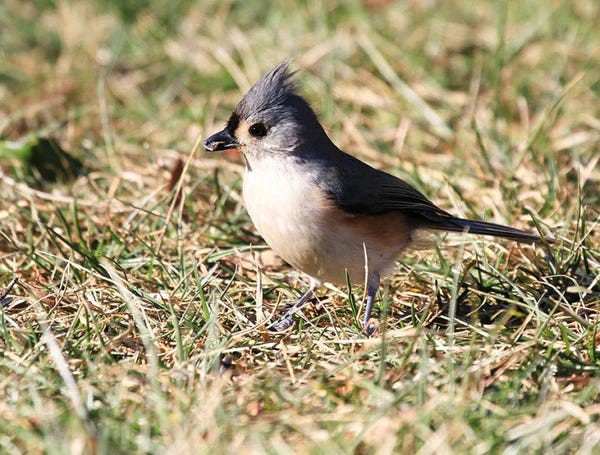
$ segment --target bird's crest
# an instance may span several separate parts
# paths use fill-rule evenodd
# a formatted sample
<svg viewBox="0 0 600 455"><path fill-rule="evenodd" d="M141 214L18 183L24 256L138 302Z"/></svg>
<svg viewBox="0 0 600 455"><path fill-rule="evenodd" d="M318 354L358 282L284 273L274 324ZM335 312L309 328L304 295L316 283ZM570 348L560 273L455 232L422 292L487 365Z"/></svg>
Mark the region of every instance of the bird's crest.
<svg viewBox="0 0 600 455"><path fill-rule="evenodd" d="M285 105L289 98L296 95L297 86L293 78L295 71L290 70L289 61L283 61L273 68L258 80L244 96L236 108L236 113L243 118L255 113L262 112L273 107Z"/></svg>

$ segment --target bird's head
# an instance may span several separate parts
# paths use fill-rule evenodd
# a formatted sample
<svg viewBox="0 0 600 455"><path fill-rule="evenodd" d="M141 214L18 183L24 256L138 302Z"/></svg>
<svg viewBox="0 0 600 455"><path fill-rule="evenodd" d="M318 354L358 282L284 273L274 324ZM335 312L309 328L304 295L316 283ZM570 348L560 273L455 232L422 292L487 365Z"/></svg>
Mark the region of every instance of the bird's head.
<svg viewBox="0 0 600 455"><path fill-rule="evenodd" d="M210 152L236 148L248 158L258 158L275 154L282 155L298 155L310 145L324 138L329 141L310 106L298 93L297 87L293 79L294 74L286 61L276 66L263 76L243 97L232 113L224 129L210 136L204 143L205 149Z"/></svg>

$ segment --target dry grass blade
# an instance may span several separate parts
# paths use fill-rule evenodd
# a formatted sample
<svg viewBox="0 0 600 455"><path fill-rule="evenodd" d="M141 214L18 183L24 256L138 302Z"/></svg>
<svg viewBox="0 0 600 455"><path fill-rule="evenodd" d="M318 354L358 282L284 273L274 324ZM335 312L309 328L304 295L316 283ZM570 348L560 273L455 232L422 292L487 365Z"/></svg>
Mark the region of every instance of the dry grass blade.
<svg viewBox="0 0 600 455"><path fill-rule="evenodd" d="M408 85L403 81L400 78L366 34L361 34L358 41L379 71L388 82L405 100L416 108L419 112L428 122L439 136L444 139L449 139L452 135L452 131L438 114Z"/></svg>

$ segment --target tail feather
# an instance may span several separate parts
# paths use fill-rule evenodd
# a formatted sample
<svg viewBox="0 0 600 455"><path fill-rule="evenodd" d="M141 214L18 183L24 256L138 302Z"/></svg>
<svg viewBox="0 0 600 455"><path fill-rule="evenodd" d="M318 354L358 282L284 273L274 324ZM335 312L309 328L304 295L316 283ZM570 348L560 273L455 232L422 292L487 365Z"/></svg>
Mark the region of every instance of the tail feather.
<svg viewBox="0 0 600 455"><path fill-rule="evenodd" d="M499 237L514 240L519 242L532 243L542 239L539 235L511 227L489 222L471 220L454 217L439 223L433 223L427 227L431 229L455 232L461 232ZM545 240L553 243L553 239L546 238Z"/></svg>

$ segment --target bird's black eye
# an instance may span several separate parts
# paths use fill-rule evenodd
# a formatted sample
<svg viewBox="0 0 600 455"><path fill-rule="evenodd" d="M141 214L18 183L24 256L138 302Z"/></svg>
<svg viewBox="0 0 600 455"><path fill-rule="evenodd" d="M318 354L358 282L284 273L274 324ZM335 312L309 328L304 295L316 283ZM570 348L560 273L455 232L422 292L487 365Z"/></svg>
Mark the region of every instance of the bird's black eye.
<svg viewBox="0 0 600 455"><path fill-rule="evenodd" d="M249 134L256 138L261 138L267 135L267 129L264 123L254 123L256 124L252 124L249 128Z"/></svg>

